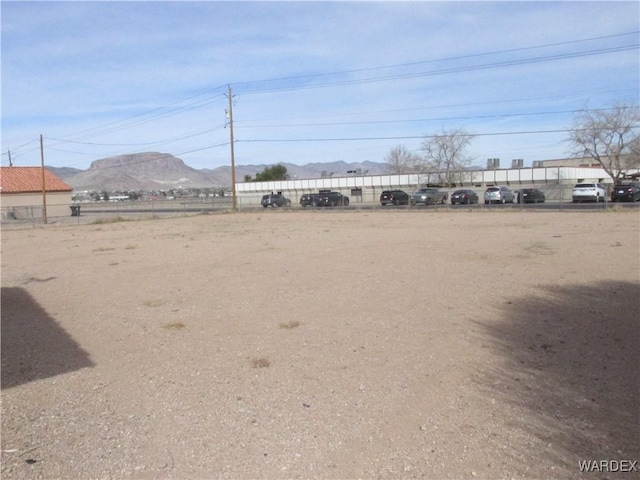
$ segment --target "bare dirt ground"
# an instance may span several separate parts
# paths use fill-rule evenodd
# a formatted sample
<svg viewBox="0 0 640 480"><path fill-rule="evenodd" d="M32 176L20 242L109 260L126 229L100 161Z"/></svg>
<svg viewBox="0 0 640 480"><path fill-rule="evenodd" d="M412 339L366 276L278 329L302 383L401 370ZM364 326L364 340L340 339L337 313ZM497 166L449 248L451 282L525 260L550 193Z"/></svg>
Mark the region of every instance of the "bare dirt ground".
<svg viewBox="0 0 640 480"><path fill-rule="evenodd" d="M2 478L271 479L300 478L460 479L465 478L637 478L638 473L600 472L580 475L580 460L640 460L640 223L637 211L580 212L496 211L375 211L371 212L271 211L98 224L44 226L2 230Z"/></svg>

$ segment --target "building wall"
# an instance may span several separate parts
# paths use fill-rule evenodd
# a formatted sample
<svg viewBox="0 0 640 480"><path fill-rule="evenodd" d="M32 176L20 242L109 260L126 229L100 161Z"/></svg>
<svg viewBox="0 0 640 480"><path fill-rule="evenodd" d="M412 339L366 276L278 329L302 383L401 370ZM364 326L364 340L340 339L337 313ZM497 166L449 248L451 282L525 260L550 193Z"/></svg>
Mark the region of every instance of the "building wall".
<svg viewBox="0 0 640 480"><path fill-rule="evenodd" d="M240 205L250 206L259 204L262 195L272 192L281 192L290 199L295 206L302 194L316 192L321 189L330 189L349 196L351 204L366 203L377 203L383 190L400 189L411 192L420 186L438 182L439 174L401 174L395 175L332 177L264 182L249 182L236 184L236 192ZM550 167L483 170L464 172L454 188L441 188L450 193L459 188L466 188L476 191L481 197L487 186L504 185L514 190L525 188L541 188L549 201L570 201L572 186L581 181L595 181L606 184L613 184L603 168L589 168L556 166Z"/></svg>
<svg viewBox="0 0 640 480"><path fill-rule="evenodd" d="M43 197L42 193L24 193L22 194L4 194L0 195L0 205L3 216L10 215L17 219L43 218ZM46 194L47 213L47 217L55 217L70 216L71 212L70 207L72 203L72 192L50 192Z"/></svg>

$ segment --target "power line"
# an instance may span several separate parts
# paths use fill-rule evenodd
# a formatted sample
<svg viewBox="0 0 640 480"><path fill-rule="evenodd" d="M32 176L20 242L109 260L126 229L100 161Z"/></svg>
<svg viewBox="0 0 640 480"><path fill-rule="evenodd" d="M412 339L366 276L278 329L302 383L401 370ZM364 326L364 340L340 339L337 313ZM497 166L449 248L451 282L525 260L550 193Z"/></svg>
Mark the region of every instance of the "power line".
<svg viewBox="0 0 640 480"><path fill-rule="evenodd" d="M222 101L222 98L217 98L220 94L218 93L205 99L192 102L179 108L169 109L170 107L184 103L207 94L208 93L201 93L178 101L137 114L84 130L69 135L69 137L76 137L85 138L90 135L97 136L146 123L194 109L218 101ZM167 110L162 113L157 114L145 119L139 117L144 117L163 110ZM133 122L125 123L126 121L139 119Z"/></svg>
<svg viewBox="0 0 640 480"><path fill-rule="evenodd" d="M348 70L301 75L297 76L279 77L268 79L249 81L243 81L235 82L234 85L239 85L257 83L263 83L281 81L296 80L329 76L350 74L378 70L415 66L438 62L467 59L472 58L509 53L567 45L628 36L640 34L640 31L634 31L624 33L601 36L546 44L502 50L442 58L382 66Z"/></svg>
<svg viewBox="0 0 640 480"><path fill-rule="evenodd" d="M555 115L565 114L570 113L574 114L582 110L577 110L573 110L533 112L506 114L484 115L470 116L448 117L422 118L418 119L384 120L341 122L307 123L283 124L263 124L253 125L240 123L245 128L271 128L294 127L327 126L356 125L379 124L408 123L416 123L440 121L463 120L481 119L502 118ZM592 112L601 111L606 111L611 109L591 109Z"/></svg>
<svg viewBox="0 0 640 480"><path fill-rule="evenodd" d="M637 87L632 89L616 90L608 90L596 92L574 92L570 95L557 95L534 97L529 97L503 100L478 102L467 102L455 104L430 105L416 106L408 108L399 108L380 110L372 110L316 115L307 115L303 117L293 117L292 119L299 119L337 117L361 115L383 114L421 110L436 110L474 107L479 106L495 106L505 104L535 102L538 104L542 101L553 100L561 100L570 97L576 97L580 98L586 95L591 95L594 93L605 94L625 92L631 92L637 96ZM234 123L249 128L256 126L249 121L244 121L241 120ZM272 120L268 118L263 118L256 120L263 122Z"/></svg>
<svg viewBox="0 0 640 480"><path fill-rule="evenodd" d="M636 50L640 48L640 44L622 46L588 51L554 55L524 59L515 60L459 67L430 71L382 76L361 79L343 80L338 80L330 82L305 84L305 85L277 87L251 90L242 93L249 94L279 92L352 85L390 81L448 74L514 66L528 64L559 60L626 51L631 50Z"/></svg>
<svg viewBox="0 0 640 480"><path fill-rule="evenodd" d="M433 135L392 136L368 137L321 138L285 139L252 139L236 140L236 142L253 143L266 143L295 142L299 143L304 142L331 142L354 141L371 141L394 140L421 139L436 138L441 135L435 134ZM474 137L512 135L545 134L554 133L566 133L572 131L580 130L581 129L569 128L565 129L537 130L523 131L503 132L469 133L465 134Z"/></svg>
<svg viewBox="0 0 640 480"><path fill-rule="evenodd" d="M68 139L50 138L55 142L83 143L89 145L118 147L125 146L158 145L178 140L169 139L158 142L136 143L129 144L80 142L79 139L99 136L142 125L209 105L224 101L223 85L211 90L144 112L68 135ZM447 74L549 61L620 52L629 50L638 49L638 43L626 45L559 54L456 67L420 72L410 72L356 79L336 80L297 86L293 85L274 88L247 90L246 94L262 93L359 84ZM441 59L434 59L400 64L332 72L235 83L234 85L252 85L280 81L328 78L334 76L412 67L446 61L477 58L575 44L635 35L640 32L630 32L547 44L466 55ZM309 126L392 123L430 121L426 119L411 119L409 120L323 123L302 125L289 124L280 126ZM16 151L38 141L35 139L11 150ZM491 115L480 117L452 117L447 119L491 118ZM518 114L492 116L498 117L517 116ZM193 134L181 138L185 139L199 134ZM17 157L26 154L18 152ZM534 114L530 115L543 115L544 113ZM248 126L244 128L258 128Z"/></svg>
<svg viewBox="0 0 640 480"><path fill-rule="evenodd" d="M223 129L223 125L215 128L203 130L198 132L178 137L175 137L160 141L136 143L126 143L122 144L116 143L104 143L86 142L46 137L45 138L52 141L56 141L64 143L80 144L84 145L107 146L141 146L156 145L164 143L169 143L199 136L208 133Z"/></svg>

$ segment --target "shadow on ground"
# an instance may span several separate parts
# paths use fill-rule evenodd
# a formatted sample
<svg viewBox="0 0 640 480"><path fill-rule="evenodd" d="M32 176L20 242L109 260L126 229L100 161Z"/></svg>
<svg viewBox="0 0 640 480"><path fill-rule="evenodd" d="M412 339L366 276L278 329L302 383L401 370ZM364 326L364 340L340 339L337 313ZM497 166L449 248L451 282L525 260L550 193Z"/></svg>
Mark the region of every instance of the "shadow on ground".
<svg viewBox="0 0 640 480"><path fill-rule="evenodd" d="M38 305L27 291L22 288L1 288L1 301L2 309L0 333L1 337L1 388L5 389L35 380L59 375L94 365L89 356L60 326L49 314Z"/></svg>
<svg viewBox="0 0 640 480"><path fill-rule="evenodd" d="M501 358L497 365L480 373L478 377L480 388L493 398L498 398L518 415L511 420L514 428L542 443L556 458L549 461L576 468L579 460L640 460L640 285L636 283L616 282L603 282L591 286L543 287L537 295L509 301L504 307L504 320L496 324L484 324L483 328L489 335L490 346Z"/></svg>

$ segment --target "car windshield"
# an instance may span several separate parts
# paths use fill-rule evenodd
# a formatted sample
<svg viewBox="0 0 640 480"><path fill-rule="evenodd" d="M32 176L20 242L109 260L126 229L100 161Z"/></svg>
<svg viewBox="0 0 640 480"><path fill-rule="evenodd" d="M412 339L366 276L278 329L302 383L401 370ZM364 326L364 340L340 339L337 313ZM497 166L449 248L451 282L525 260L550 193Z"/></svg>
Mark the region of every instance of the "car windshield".
<svg viewBox="0 0 640 480"><path fill-rule="evenodd" d="M595 184L578 184L573 188L595 188Z"/></svg>
<svg viewBox="0 0 640 480"><path fill-rule="evenodd" d="M496 192L500 191L500 188L496 187L492 187L487 189L487 192Z"/></svg>

